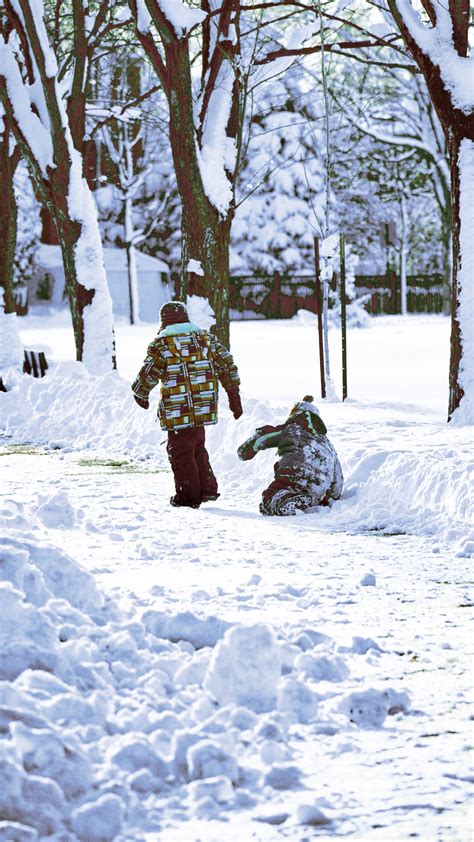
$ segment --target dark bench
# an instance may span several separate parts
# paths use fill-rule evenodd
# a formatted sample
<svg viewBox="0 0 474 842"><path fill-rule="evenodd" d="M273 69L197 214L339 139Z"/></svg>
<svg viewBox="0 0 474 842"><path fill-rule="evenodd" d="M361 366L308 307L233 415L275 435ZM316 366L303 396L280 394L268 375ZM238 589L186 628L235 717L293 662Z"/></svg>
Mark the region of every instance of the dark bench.
<svg viewBox="0 0 474 842"><path fill-rule="evenodd" d="M37 351L29 349L25 349L24 353L23 372L37 378L43 378L48 368L48 364L45 355L43 351ZM6 392L7 390L2 378L0 376L0 392Z"/></svg>
<svg viewBox="0 0 474 842"><path fill-rule="evenodd" d="M25 349L24 356L23 372L31 375L36 378L39 378L44 376L48 368L48 364L46 360L44 352L42 351L29 350Z"/></svg>

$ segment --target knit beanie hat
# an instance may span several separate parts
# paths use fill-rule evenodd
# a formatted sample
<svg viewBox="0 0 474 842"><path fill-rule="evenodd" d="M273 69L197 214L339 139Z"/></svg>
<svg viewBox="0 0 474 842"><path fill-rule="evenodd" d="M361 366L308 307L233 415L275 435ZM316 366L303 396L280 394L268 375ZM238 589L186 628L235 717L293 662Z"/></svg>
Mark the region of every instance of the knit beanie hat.
<svg viewBox="0 0 474 842"><path fill-rule="evenodd" d="M317 407L313 403L314 398L310 395L304 395L303 400L294 404L290 411L290 415L294 415L299 413L303 411L309 411L315 413L319 415L319 411Z"/></svg>
<svg viewBox="0 0 474 842"><path fill-rule="evenodd" d="M312 417L312 422L316 432L321 434L326 435L327 429L319 414L319 410L313 402L314 398L310 395L305 395L302 401L296 403L290 411L289 419L304 412L309 412Z"/></svg>
<svg viewBox="0 0 474 842"><path fill-rule="evenodd" d="M189 317L185 305L178 301L170 301L163 305L160 310L160 330L168 326L180 323L189 322Z"/></svg>

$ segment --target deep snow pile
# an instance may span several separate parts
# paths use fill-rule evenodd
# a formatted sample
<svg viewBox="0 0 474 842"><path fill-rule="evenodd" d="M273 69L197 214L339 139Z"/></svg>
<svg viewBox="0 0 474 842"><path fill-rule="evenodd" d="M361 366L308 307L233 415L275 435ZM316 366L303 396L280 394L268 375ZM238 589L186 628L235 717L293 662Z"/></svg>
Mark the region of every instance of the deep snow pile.
<svg viewBox="0 0 474 842"><path fill-rule="evenodd" d="M391 407L386 412L356 405L322 405L321 411L329 429L329 436L339 452L345 476L345 490L342 501L331 510L325 509L313 514L321 528L370 530L375 529L402 533L439 535L440 539L457 544L458 553L469 554L474 551L474 515L471 488L473 464L470 452L470 428L429 425L423 416L417 419ZM129 383L114 372L98 377L91 376L81 363L60 363L42 381L23 375L16 387L1 397L2 422L7 440L13 443L34 443L65 452L82 449L124 456L163 467L167 466L165 446L166 434L156 421L156 395L148 413L139 409L133 400ZM224 393L221 397L220 423L207 432L213 465L228 494L259 493L271 479L276 450L263 453L250 462L241 463L236 454L238 445L260 425L284 421L288 411L286 406L273 407L267 400L244 399L245 415L237 425L228 410Z"/></svg>
<svg viewBox="0 0 474 842"><path fill-rule="evenodd" d="M293 761L292 732L306 728L345 734L357 729L382 729L387 718L396 721L411 708L407 693L373 680L383 654L376 641L355 639L350 647L337 647L336 641L312 628L292 636L262 623L245 626L184 613L173 615L147 608L136 614L98 592L93 576L66 554L44 541L43 525L64 526L79 518L64 495L62 501L51 497L36 511L8 500L1 513L8 530L1 542L0 586L1 634L0 712L2 724L0 751L2 771L0 838L106 840L134 838L132 827L142 827L149 805L179 796L182 814L199 818L221 817L269 800L269 791L296 793L295 817L299 823L330 823L334 812L307 805L302 791L305 770Z"/></svg>

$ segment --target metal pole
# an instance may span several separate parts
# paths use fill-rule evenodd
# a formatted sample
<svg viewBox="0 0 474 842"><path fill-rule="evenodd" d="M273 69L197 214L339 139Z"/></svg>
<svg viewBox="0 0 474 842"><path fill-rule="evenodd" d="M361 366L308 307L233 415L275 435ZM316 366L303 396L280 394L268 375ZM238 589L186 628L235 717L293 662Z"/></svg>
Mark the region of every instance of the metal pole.
<svg viewBox="0 0 474 842"><path fill-rule="evenodd" d="M319 358L320 366L321 394L322 399L326 397L325 371L324 364L323 327L322 312L321 282L320 277L319 242L315 236L314 241L315 275L316 309L317 309L318 329Z"/></svg>
<svg viewBox="0 0 474 842"><path fill-rule="evenodd" d="M342 396L343 402L347 397L347 342L346 319L346 278L345 255L345 246L344 235L340 233L340 292L341 314L342 357Z"/></svg>

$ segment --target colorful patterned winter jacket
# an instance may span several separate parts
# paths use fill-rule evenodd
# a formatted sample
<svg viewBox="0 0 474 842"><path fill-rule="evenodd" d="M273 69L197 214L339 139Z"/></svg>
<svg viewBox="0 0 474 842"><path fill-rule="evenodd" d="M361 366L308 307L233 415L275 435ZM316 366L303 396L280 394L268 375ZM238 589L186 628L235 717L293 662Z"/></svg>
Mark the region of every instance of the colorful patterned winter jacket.
<svg viewBox="0 0 474 842"><path fill-rule="evenodd" d="M142 400L147 400L151 390L162 380L158 415L162 430L174 430L217 423L218 393L218 380L227 391L235 389L240 385L238 370L229 351L210 333L189 322L170 325L161 330L149 346L144 363L132 386L133 393Z"/></svg>

